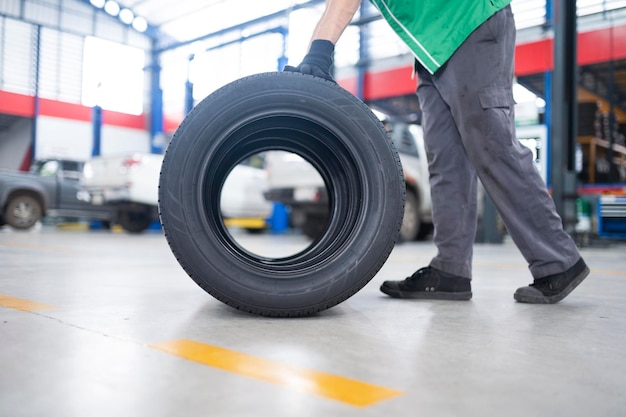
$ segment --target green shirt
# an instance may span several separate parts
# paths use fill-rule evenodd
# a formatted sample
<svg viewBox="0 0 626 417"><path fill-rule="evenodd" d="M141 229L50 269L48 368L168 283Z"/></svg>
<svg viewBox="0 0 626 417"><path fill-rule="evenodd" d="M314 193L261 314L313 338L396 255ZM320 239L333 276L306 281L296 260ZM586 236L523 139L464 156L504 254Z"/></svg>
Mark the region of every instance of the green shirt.
<svg viewBox="0 0 626 417"><path fill-rule="evenodd" d="M442 66L475 29L497 12L509 4L513 0L371 0L391 27L407 45L421 64L432 73Z"/></svg>

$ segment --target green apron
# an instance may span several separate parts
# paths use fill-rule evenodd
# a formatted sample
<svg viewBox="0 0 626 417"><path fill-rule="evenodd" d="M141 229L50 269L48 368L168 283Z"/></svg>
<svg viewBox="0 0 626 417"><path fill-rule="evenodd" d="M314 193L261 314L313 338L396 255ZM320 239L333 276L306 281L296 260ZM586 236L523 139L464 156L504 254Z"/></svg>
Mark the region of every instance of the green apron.
<svg viewBox="0 0 626 417"><path fill-rule="evenodd" d="M391 27L407 45L421 64L431 73L436 72L453 54L457 49L474 30L494 14L509 4L513 0L371 0Z"/></svg>

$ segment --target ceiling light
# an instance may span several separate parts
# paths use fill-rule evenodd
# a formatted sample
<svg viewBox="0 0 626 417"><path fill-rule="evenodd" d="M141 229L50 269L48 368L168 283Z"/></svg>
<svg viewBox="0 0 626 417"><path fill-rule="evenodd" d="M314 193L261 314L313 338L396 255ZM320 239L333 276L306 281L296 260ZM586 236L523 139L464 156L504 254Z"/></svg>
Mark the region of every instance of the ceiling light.
<svg viewBox="0 0 626 417"><path fill-rule="evenodd" d="M90 0L90 4L95 7L98 8L103 8L105 4L106 0Z"/></svg>
<svg viewBox="0 0 626 417"><path fill-rule="evenodd" d="M142 17L136 17L132 22L132 27L139 32L143 32L142 33L146 31L148 27L148 24L146 20Z"/></svg>
<svg viewBox="0 0 626 417"><path fill-rule="evenodd" d="M126 24L130 24L133 22L134 16L133 12L127 8L123 8L119 13L119 17L122 22Z"/></svg>
<svg viewBox="0 0 626 417"><path fill-rule="evenodd" d="M118 3L110 0L105 2L104 8L105 12L106 12L112 16L116 16L118 15L120 11L120 7Z"/></svg>

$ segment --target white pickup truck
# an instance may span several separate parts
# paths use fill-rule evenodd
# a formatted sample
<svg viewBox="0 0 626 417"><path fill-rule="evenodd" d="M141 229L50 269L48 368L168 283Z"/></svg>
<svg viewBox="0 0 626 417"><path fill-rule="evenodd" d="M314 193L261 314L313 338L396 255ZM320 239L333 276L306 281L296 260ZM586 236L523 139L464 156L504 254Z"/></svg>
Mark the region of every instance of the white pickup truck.
<svg viewBox="0 0 626 417"><path fill-rule="evenodd" d="M134 153L121 155L95 157L85 163L83 173L83 187L90 195L91 203L97 205L103 204L114 206L116 210L116 223L120 224L124 230L134 233L138 233L147 229L153 221L158 220L158 184L163 155L143 153Z"/></svg>
<svg viewBox="0 0 626 417"><path fill-rule="evenodd" d="M300 230L310 238L317 238L324 232L328 219L328 197L323 179L314 167L298 155L287 152L271 151L266 156L266 169L268 173L269 190L266 194L267 198L285 205L289 208L291 225ZM396 122L388 124L389 133L400 156L406 183L406 198L405 211L400 236L401 241L422 240L432 232L431 200L428 169L421 125Z"/></svg>
<svg viewBox="0 0 626 417"><path fill-rule="evenodd" d="M94 157L85 164L83 175L83 187L89 193L92 204L106 204L117 208L117 222L126 230L133 233L138 233L147 229L153 221L158 221L158 187L163 154L133 153L125 155ZM232 169L224 184L220 203L223 217L226 225L239 227L252 231L262 229L267 226L266 220L271 216L273 204L262 195L267 189L266 176L264 169L246 165L245 161Z"/></svg>

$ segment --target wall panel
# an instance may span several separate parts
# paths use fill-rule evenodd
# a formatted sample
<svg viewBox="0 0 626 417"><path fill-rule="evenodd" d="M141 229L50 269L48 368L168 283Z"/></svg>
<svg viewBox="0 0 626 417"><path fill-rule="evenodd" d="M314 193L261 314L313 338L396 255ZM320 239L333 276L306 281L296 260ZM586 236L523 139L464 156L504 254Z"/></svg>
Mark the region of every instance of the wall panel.
<svg viewBox="0 0 626 417"><path fill-rule="evenodd" d="M32 23L44 25L59 25L61 11L59 5L54 2L39 2L35 3L31 1L25 1L23 11L23 19Z"/></svg>
<svg viewBox="0 0 626 417"><path fill-rule="evenodd" d="M34 27L27 23L12 19L4 19L4 26L5 33L3 39L3 64L0 68L2 72L0 75L0 89L13 92L17 92L25 94L34 94L34 73L35 67L34 63L35 49L35 34Z"/></svg>

